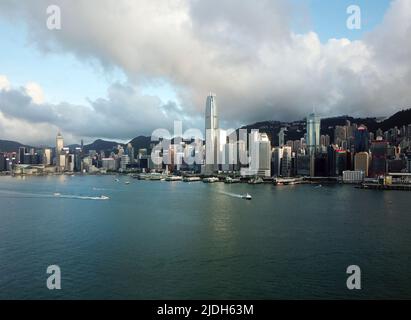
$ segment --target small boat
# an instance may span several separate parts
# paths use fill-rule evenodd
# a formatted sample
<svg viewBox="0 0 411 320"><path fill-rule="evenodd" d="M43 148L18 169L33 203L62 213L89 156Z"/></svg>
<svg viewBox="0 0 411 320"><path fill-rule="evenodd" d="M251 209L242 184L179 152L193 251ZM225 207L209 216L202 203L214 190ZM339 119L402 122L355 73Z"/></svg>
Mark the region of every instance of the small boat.
<svg viewBox="0 0 411 320"><path fill-rule="evenodd" d="M226 177L225 181L224 182L229 184L234 183L239 183L242 181L238 178L236 178Z"/></svg>
<svg viewBox="0 0 411 320"><path fill-rule="evenodd" d="M102 195L100 197L101 200L106 200L110 199L108 196Z"/></svg>
<svg viewBox="0 0 411 320"><path fill-rule="evenodd" d="M57 193L52 194L55 196L61 196L61 194L56 192Z"/></svg>
<svg viewBox="0 0 411 320"><path fill-rule="evenodd" d="M125 181L125 184L128 185L131 183L129 181Z"/></svg>
<svg viewBox="0 0 411 320"><path fill-rule="evenodd" d="M119 179L115 179L115 182L119 182L120 180Z"/></svg>
<svg viewBox="0 0 411 320"><path fill-rule="evenodd" d="M215 177L206 177L208 178L204 178L203 181L205 183L214 183L219 181L219 178Z"/></svg>
<svg viewBox="0 0 411 320"><path fill-rule="evenodd" d="M172 181L170 182L175 181L181 181L182 179L182 177L180 176L168 176L164 179L167 181Z"/></svg>
<svg viewBox="0 0 411 320"><path fill-rule="evenodd" d="M252 196L248 193L244 195L242 195L242 199L248 200L252 200Z"/></svg>

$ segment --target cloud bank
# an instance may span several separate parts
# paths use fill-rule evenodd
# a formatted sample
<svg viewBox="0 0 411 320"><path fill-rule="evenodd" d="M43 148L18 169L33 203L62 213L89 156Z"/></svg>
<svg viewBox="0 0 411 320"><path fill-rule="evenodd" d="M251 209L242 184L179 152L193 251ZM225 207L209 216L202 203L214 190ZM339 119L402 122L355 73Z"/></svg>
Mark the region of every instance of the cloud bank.
<svg viewBox="0 0 411 320"><path fill-rule="evenodd" d="M209 91L216 92L221 118L231 126L267 119L284 120L300 119L314 108L322 116L345 114L360 116L388 115L402 108L411 106L411 41L411 2L406 0L394 0L381 24L361 40L330 39L323 44L314 31L296 35L291 28L292 8L287 1L185 0L166 1L158 0L99 0L77 1L59 0L53 1L62 9L62 30L51 32L45 26L45 9L49 3L45 0L38 0L27 2L3 0L0 4L0 18L23 22L28 28L30 42L44 52L73 53L79 60L96 59L107 68L120 67L128 77L128 84L117 85L108 89L107 97L90 102L90 106L75 106L65 103L50 105L42 102L41 97L26 94L21 90L1 89L9 85L0 77L0 121L14 121L16 129L20 122L56 125L74 136L118 138L130 138L139 133L161 127L170 127L176 118L187 119L193 124L202 126L205 98ZM163 106L159 98L142 96L137 87L158 80L169 82L176 91L179 101Z"/></svg>

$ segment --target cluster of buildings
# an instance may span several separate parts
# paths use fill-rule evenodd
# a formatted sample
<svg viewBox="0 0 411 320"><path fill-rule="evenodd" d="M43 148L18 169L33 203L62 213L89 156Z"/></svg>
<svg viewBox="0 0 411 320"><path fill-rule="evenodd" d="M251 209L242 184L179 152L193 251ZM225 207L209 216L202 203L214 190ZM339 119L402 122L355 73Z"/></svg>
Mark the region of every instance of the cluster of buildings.
<svg viewBox="0 0 411 320"><path fill-rule="evenodd" d="M90 150L84 152L83 141L79 147L70 148L65 147L62 135L58 132L55 148L42 148L38 149L22 147L12 153L0 153L0 171L7 171L16 174L40 174L72 172L95 173L118 172L163 172L175 174L190 173L211 176L219 174L232 176L269 178L311 177L340 177L346 182L361 182L368 178L378 178L391 173L404 174L411 173L411 124L400 128L395 127L385 132L379 129L375 132L370 132L366 126L346 121L346 125L333 127L333 136L321 133L321 119L313 113L308 116L305 123L305 134L299 140L287 140L287 127L281 128L278 134L278 142L275 146L267 134L256 130L225 130L220 128L217 103L215 94L210 93L206 100L205 121L205 139L194 136L188 139L174 137L158 148L152 143L149 150L145 148L136 150L131 144L119 145L111 150Z"/></svg>
<svg viewBox="0 0 411 320"><path fill-rule="evenodd" d="M203 172L207 175L228 171L243 176L258 176L264 178L280 177L284 178L309 176L310 177L341 177L345 183L359 183L369 178L376 179L391 174L395 174L402 177L411 175L411 125L393 128L385 132L380 129L371 133L365 125L353 123L347 120L345 125L333 128L333 137L327 134L321 134L321 119L313 113L308 116L305 123L306 133L298 140L286 140L287 127L281 128L278 134L278 145L274 146L268 137L266 133L254 132L247 132L248 139L237 140L233 146L226 137L224 130L218 129L218 117L215 96L211 94L207 99L206 112L206 129L211 128L211 134L206 135L206 158L208 153L215 159L224 159L217 165L211 166L206 164ZM242 151L246 151L250 163L245 163L240 161ZM229 154L234 154L234 162L227 161Z"/></svg>

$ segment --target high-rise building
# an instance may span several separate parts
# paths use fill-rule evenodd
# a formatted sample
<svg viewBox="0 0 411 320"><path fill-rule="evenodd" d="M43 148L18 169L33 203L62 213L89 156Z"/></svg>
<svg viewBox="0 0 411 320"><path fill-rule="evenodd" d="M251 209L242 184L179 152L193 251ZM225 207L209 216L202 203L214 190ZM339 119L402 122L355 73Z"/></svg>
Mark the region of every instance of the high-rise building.
<svg viewBox="0 0 411 320"><path fill-rule="evenodd" d="M281 176L284 177L290 177L291 175L291 171L292 155L292 151L291 147L285 146L283 148L283 155L281 161Z"/></svg>
<svg viewBox="0 0 411 320"><path fill-rule="evenodd" d="M367 128L361 124L355 132L355 151L356 153L361 152L368 152L369 150L369 136Z"/></svg>
<svg viewBox="0 0 411 320"><path fill-rule="evenodd" d="M370 150L371 150L372 159L371 162L371 170L370 174L374 177L379 177L377 176L385 175L387 168L387 157L389 144L380 137L376 141L372 142Z"/></svg>
<svg viewBox="0 0 411 320"><path fill-rule="evenodd" d="M307 117L306 128L307 126L307 147L310 155L312 155L316 153L319 149L320 145L320 118L318 117L313 113Z"/></svg>
<svg viewBox="0 0 411 320"><path fill-rule="evenodd" d="M28 149L25 147L19 147L18 160L19 164L26 164L25 161L25 155L28 154ZM28 162L27 164L29 164Z"/></svg>
<svg viewBox="0 0 411 320"><path fill-rule="evenodd" d="M368 153L369 152L360 152L355 154L354 163L354 170L357 171L363 171L365 177L368 177L369 173L370 157Z"/></svg>
<svg viewBox="0 0 411 320"><path fill-rule="evenodd" d="M205 174L212 174L218 170L218 154L219 150L218 143L219 139L218 134L219 125L218 114L218 110L216 100L216 94L210 93L206 101L205 120L206 142L205 159L206 157L205 166Z"/></svg>
<svg viewBox="0 0 411 320"><path fill-rule="evenodd" d="M278 134L278 139L279 143L278 146L281 147L285 145L285 130L286 130L285 128L281 128L279 133Z"/></svg>
<svg viewBox="0 0 411 320"><path fill-rule="evenodd" d="M250 176L271 177L271 143L266 133L259 133L258 130L252 130L249 136L249 148L250 162L248 168L241 168L241 176Z"/></svg>
<svg viewBox="0 0 411 320"><path fill-rule="evenodd" d="M0 171L5 171L6 169L6 157L4 153L0 153Z"/></svg>
<svg viewBox="0 0 411 320"><path fill-rule="evenodd" d="M120 161L120 167L122 171L126 171L127 167L127 166L130 162L130 157L128 155L124 154L122 156L121 154Z"/></svg>
<svg viewBox="0 0 411 320"><path fill-rule="evenodd" d="M343 172L343 171L347 170L347 152L346 150L338 149L335 154L336 160L336 175L338 176L342 176Z"/></svg>
<svg viewBox="0 0 411 320"><path fill-rule="evenodd" d="M43 164L47 166L47 165L51 165L52 163L52 154L51 149L47 148L46 147L43 151Z"/></svg>
<svg viewBox="0 0 411 320"><path fill-rule="evenodd" d="M346 143L347 139L347 127L345 126L336 126L334 130L334 143L340 147L343 147L343 144Z"/></svg>
<svg viewBox="0 0 411 320"><path fill-rule="evenodd" d="M273 176L277 176L277 177L281 175L281 162L283 155L283 148L279 147L275 147L272 152L271 165L271 171Z"/></svg>
<svg viewBox="0 0 411 320"><path fill-rule="evenodd" d="M60 132L58 132L58 134L56 138L56 151L55 149L56 155L56 160L57 170L62 171L64 171L65 163L65 151L63 154L64 142L63 138ZM63 156L64 154L64 158Z"/></svg>

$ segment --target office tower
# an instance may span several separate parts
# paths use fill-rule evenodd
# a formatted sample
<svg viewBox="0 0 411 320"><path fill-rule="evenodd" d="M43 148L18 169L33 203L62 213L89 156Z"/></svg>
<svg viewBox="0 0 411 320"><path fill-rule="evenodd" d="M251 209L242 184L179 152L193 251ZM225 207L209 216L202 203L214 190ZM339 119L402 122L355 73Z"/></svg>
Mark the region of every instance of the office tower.
<svg viewBox="0 0 411 320"><path fill-rule="evenodd" d="M127 166L130 162L130 158L129 155L123 154L122 156L121 154L120 161L120 167L122 171L126 171L127 167Z"/></svg>
<svg viewBox="0 0 411 320"><path fill-rule="evenodd" d="M292 155L292 151L291 147L284 146L282 154L283 154L281 161L281 176L284 177L290 177L291 175L291 171Z"/></svg>
<svg viewBox="0 0 411 320"><path fill-rule="evenodd" d="M311 156L309 155L297 154L296 157L296 174L299 176L306 176L310 175L310 168Z"/></svg>
<svg viewBox="0 0 411 320"><path fill-rule="evenodd" d="M43 151L43 164L47 166L52 164L52 154L51 149L47 148L46 147Z"/></svg>
<svg viewBox="0 0 411 320"><path fill-rule="evenodd" d="M135 155L134 149L131 143L128 143L127 148L127 153L130 158L130 163L134 165Z"/></svg>
<svg viewBox="0 0 411 320"><path fill-rule="evenodd" d="M307 126L307 147L310 155L312 155L316 153L319 149L320 145L320 118L318 117L313 113L307 117L306 128Z"/></svg>
<svg viewBox="0 0 411 320"><path fill-rule="evenodd" d="M354 170L357 171L363 171L365 177L368 177L369 173L370 157L368 153L369 152L360 152L356 154L355 153L354 164Z"/></svg>
<svg viewBox="0 0 411 320"><path fill-rule="evenodd" d="M379 138L371 144L371 149L370 147L371 155L371 170L370 174L374 177L379 177L377 176L385 175L387 167L387 161L388 147L389 145L387 141L382 140L382 138Z"/></svg>
<svg viewBox="0 0 411 320"><path fill-rule="evenodd" d="M249 154L250 162L248 168L241 168L241 176L250 176L271 177L271 143L266 133L259 133L258 130L252 130L249 136Z"/></svg>
<svg viewBox="0 0 411 320"><path fill-rule="evenodd" d="M265 176L266 177L270 177L271 175L271 143L266 133L260 133L259 136L259 175ZM290 154L291 152L291 148L289 148L290 150Z"/></svg>
<svg viewBox="0 0 411 320"><path fill-rule="evenodd" d="M283 148L279 147L275 147L272 152L271 165L271 171L273 176L280 176L281 174L281 160L283 156Z"/></svg>
<svg viewBox="0 0 411 320"><path fill-rule="evenodd" d="M284 146L285 142L285 130L286 130L285 128L281 128L279 133L278 134L279 143L278 146L280 147Z"/></svg>
<svg viewBox="0 0 411 320"><path fill-rule="evenodd" d="M355 151L356 153L361 152L368 152L369 150L369 136L367 128L361 124L355 132L355 139L354 143L355 147Z"/></svg>
<svg viewBox="0 0 411 320"><path fill-rule="evenodd" d="M18 158L18 162L19 164L23 164L27 163L25 161L25 157L27 153L28 155L28 149L25 147L19 147ZM28 162L27 164L29 164Z"/></svg>
<svg viewBox="0 0 411 320"><path fill-rule="evenodd" d="M5 171L6 169L6 157L4 153L0 153L0 171Z"/></svg>
<svg viewBox="0 0 411 320"><path fill-rule="evenodd" d="M334 130L334 144L339 145L337 146L341 147L344 141L345 143L347 140L347 128L344 126L336 126Z"/></svg>
<svg viewBox="0 0 411 320"><path fill-rule="evenodd" d="M206 100L205 121L206 140L205 153L206 162L205 163L205 174L212 174L218 170L218 134L219 136L218 130L219 126L218 115L218 110L216 100L216 94L210 93Z"/></svg>
<svg viewBox="0 0 411 320"><path fill-rule="evenodd" d="M56 138L56 151L55 149L56 155L56 161L57 169L58 171L62 171L64 170L65 162L65 153L63 153L64 143L63 137L62 136L60 132L58 132L58 134ZM63 156L64 154L64 158Z"/></svg>
<svg viewBox="0 0 411 320"><path fill-rule="evenodd" d="M70 172L74 172L75 160L75 158L73 154L67 154L67 156L65 158L65 169Z"/></svg>
<svg viewBox="0 0 411 320"><path fill-rule="evenodd" d="M335 162L336 168L335 166L336 172L334 173L338 176L342 176L343 172L343 171L347 170L347 167L348 155L346 150L339 149L335 151L335 156L336 164Z"/></svg>
<svg viewBox="0 0 411 320"><path fill-rule="evenodd" d="M326 147L330 144L330 136L328 135L321 135L320 138L320 145Z"/></svg>

